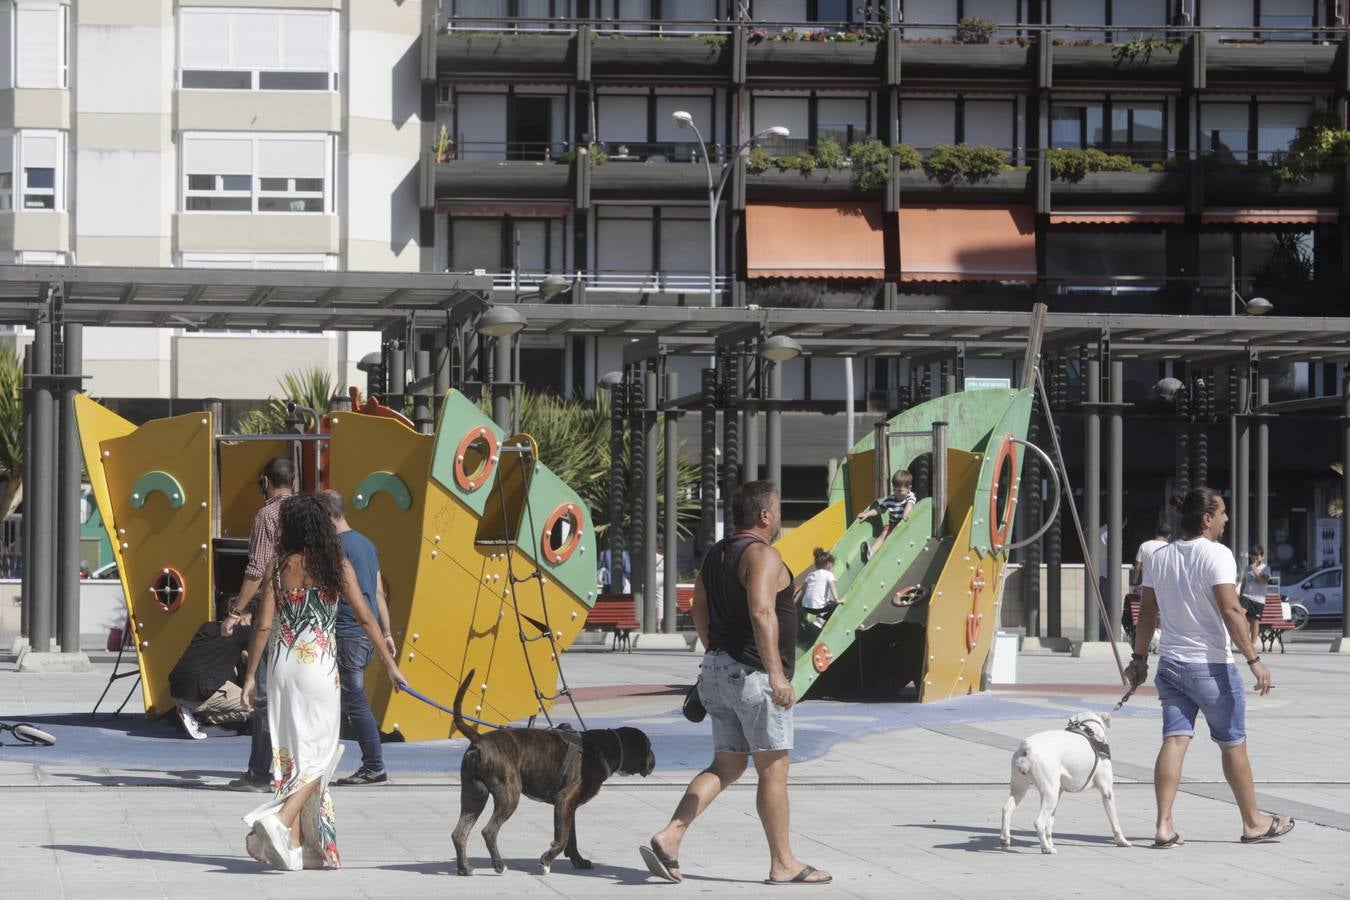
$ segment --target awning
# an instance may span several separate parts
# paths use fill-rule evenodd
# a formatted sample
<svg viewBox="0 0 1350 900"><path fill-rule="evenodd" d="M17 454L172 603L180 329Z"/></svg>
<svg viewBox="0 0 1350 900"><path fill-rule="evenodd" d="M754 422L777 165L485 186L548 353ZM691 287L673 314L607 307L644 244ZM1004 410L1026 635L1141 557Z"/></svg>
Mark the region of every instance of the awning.
<svg viewBox="0 0 1350 900"><path fill-rule="evenodd" d="M902 207L899 213L899 239L902 281L1033 281L1037 275L1034 218L1031 206L999 206L944 205Z"/></svg>
<svg viewBox="0 0 1350 900"><path fill-rule="evenodd" d="M885 249L880 203L801 202L797 203L758 203L748 205L746 211L746 265L748 278L883 278L885 274Z"/></svg>
<svg viewBox="0 0 1350 900"><path fill-rule="evenodd" d="M565 204L509 203L481 203L450 201L443 201L437 204L437 212L457 217L505 217L528 218L565 218L570 211L570 206Z"/></svg>
<svg viewBox="0 0 1350 900"><path fill-rule="evenodd" d="M1326 223L1335 224L1338 220L1338 211L1334 208L1285 208L1275 209L1267 208L1213 207L1202 211L1202 224L1281 225L1312 225Z"/></svg>
<svg viewBox="0 0 1350 900"><path fill-rule="evenodd" d="M1184 207L1179 206L1145 206L1122 208L1091 208L1069 207L1053 210L1050 215L1050 225L1119 225L1183 223L1185 216Z"/></svg>

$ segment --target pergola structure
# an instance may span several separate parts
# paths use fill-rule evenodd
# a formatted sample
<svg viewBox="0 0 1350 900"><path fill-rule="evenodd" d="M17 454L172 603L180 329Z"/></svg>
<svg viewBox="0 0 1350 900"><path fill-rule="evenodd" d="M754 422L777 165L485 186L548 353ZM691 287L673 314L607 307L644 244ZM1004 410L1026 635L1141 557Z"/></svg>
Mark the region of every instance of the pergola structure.
<svg viewBox="0 0 1350 900"><path fill-rule="evenodd" d="M23 626L34 650L43 650L55 635L63 648L78 647L78 533L81 463L71 407L81 379L81 326L380 331L385 335L386 392L395 400L412 393L420 410L429 410L434 392L471 382L463 351L466 335L497 342L492 381L507 399L514 382L501 366L516 334L597 335L627 337L623 378L615 385L614 417L620 439L626 412L631 416L634 455L644 510L633 547L651 572L654 558L657 416L666 411L669 437L677 414L697 410L702 414L705 537L715 490L717 410L735 406L766 410L766 467L774 478L781 460L777 354L765 351L773 338L790 338L789 352L821 357L902 357L911 362L944 362L943 392L961 388L961 360L972 358L1022 359L1033 314L915 310L591 305L551 302L515 303L505 325L484 314L492 307L491 279L467 274L292 272L153 268L0 266L0 324L33 326L36 339L25 362L29 403L25 408L26 459L59 463L29 467ZM1109 593L1119 602L1123 434L1123 361L1132 359L1227 365L1245 402L1230 415L1239 481L1232 495L1245 499L1249 430L1256 430L1256 510L1235 504L1237 546L1245 546L1252 518L1264 544L1269 415L1340 406L1346 459L1350 459L1350 396L1267 404L1261 361L1350 362L1350 319L1051 313L1044 320L1041 357L1070 350L1084 360L1086 441L1085 530L1093 535L1100 524L1101 419L1107 418L1107 504ZM684 396L661 360L678 355L716 358L696 392ZM762 396L742 397L741 365L756 365L765 356ZM438 334L429 351L413 343L411 384L406 383L406 341ZM734 428L726 428L724 458L734 467L742 460ZM674 604L674 566L668 566L666 601ZM1084 638L1096 639L1097 620L1089 613ZM1343 559L1350 560L1350 529L1342 530ZM1350 502L1349 466L1342 490ZM748 426L744 442L758 440Z"/></svg>

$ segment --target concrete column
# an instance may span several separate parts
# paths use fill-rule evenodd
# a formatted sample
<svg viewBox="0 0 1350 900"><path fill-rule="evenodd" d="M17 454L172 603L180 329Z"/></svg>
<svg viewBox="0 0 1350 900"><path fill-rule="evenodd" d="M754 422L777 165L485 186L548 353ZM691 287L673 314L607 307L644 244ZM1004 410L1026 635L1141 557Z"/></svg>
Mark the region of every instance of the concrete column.
<svg viewBox="0 0 1350 900"><path fill-rule="evenodd" d="M1028 545L1023 551L1022 597L1024 612L1024 627L1026 636L1041 636L1040 609L1040 574L1042 554L1040 540ZM1023 499L1019 506L1023 514L1025 534L1034 534L1042 524L1041 473L1040 458L1033 453L1024 451L1024 472L1019 496ZM1033 394L1032 411L1028 427L1027 439L1034 444L1039 443L1039 416L1040 404L1038 396Z"/></svg>
<svg viewBox="0 0 1350 900"><path fill-rule="evenodd" d="M745 390L743 407L744 419L742 434L743 446L742 471L742 483L748 483L760 479L760 447L758 421L759 379L755 378L753 391ZM752 356L746 360L751 372L761 363L757 356Z"/></svg>
<svg viewBox="0 0 1350 900"><path fill-rule="evenodd" d="M1250 386L1247 375L1244 371L1238 378L1238 393L1241 413L1237 423L1237 468L1234 493L1234 509L1232 513L1236 539L1236 555L1239 573L1247 563L1250 544L1250 435L1249 399Z"/></svg>
<svg viewBox="0 0 1350 900"><path fill-rule="evenodd" d="M419 335L413 358L414 382L418 383L414 398L414 407L413 420L418 431L424 434L432 434L434 423L432 411L432 385L423 383L423 380L429 378L432 372L432 351L421 347Z"/></svg>
<svg viewBox="0 0 1350 900"><path fill-rule="evenodd" d="M394 340L389 342L387 354L387 369L385 375L387 399L385 404L402 413L404 408L403 403L406 386L406 356L401 340Z"/></svg>
<svg viewBox="0 0 1350 900"><path fill-rule="evenodd" d="M1089 550L1085 565L1087 576L1084 587L1083 641L1098 641L1100 615L1096 601L1095 581L1099 576L1095 559L1098 546L1101 515L1100 508L1100 454L1101 450L1100 393L1100 361L1093 347L1084 365L1086 391L1084 473L1084 534Z"/></svg>
<svg viewBox="0 0 1350 900"><path fill-rule="evenodd" d="M1108 518L1107 589L1107 607L1109 611L1108 633L1119 635L1123 590L1121 582L1123 520L1123 417L1122 410L1124 386L1123 361L1114 359L1110 363L1110 399L1112 404L1108 420L1108 447L1109 457L1106 468L1108 475L1107 498Z"/></svg>
<svg viewBox="0 0 1350 900"><path fill-rule="evenodd" d="M1256 421L1254 522L1255 543L1259 543L1265 550L1268 560L1271 555L1269 531L1269 419L1265 413L1258 413ZM1258 410L1269 402L1269 392L1270 382L1268 377L1262 376L1258 379L1257 390L1257 404Z"/></svg>
<svg viewBox="0 0 1350 900"><path fill-rule="evenodd" d="M608 593L614 595L623 593L623 578L622 555L625 544L623 521L624 499L624 433L627 384L625 379L611 388L611 405L609 519L607 534L610 553L610 587Z"/></svg>
<svg viewBox="0 0 1350 900"><path fill-rule="evenodd" d="M31 517L30 543L25 548L25 564L32 600L30 607L30 646L32 651L42 653L50 651L52 636L54 542L55 478L53 435L53 400L49 377L52 373L52 323L44 321L35 325L31 389L33 399L31 456L26 462L29 489L24 505L27 517Z"/></svg>
<svg viewBox="0 0 1350 900"><path fill-rule="evenodd" d="M701 373L702 402L700 413L700 526L695 556L699 561L715 541L717 506L717 409L716 369L704 368Z"/></svg>
<svg viewBox="0 0 1350 900"><path fill-rule="evenodd" d="M1064 515L1062 505L1058 514L1046 532L1045 542L1046 582L1047 603L1046 620L1046 637L1057 638L1062 637L1062 550L1063 544L1062 523ZM1057 413L1064 408L1062 393L1062 359L1057 355L1054 367L1054 376L1047 387L1053 412ZM1060 428L1057 415L1052 426L1046 425L1053 428L1052 445L1058 445Z"/></svg>
<svg viewBox="0 0 1350 900"><path fill-rule="evenodd" d="M781 495L782 491L782 431L781 408L782 379L781 362L767 362L767 400L765 437L766 451L766 465L765 478L776 485Z"/></svg>
<svg viewBox="0 0 1350 900"><path fill-rule="evenodd" d="M493 352L492 401L493 419L497 426L509 435L513 432L512 425L512 339L509 335L494 338Z"/></svg>
<svg viewBox="0 0 1350 900"><path fill-rule="evenodd" d="M80 544L82 469L82 454L75 418L75 397L79 391L82 365L82 324L67 322L64 326L64 374L66 378L60 390L60 430L57 450L59 455L60 477L58 504L58 546L57 595L59 627L58 638L63 653L76 653L80 652Z"/></svg>
<svg viewBox="0 0 1350 900"><path fill-rule="evenodd" d="M667 405L664 420L664 520L662 529L664 552L662 631L668 634L676 633L678 561L679 541L678 530L678 483L679 443L678 426L679 412ZM678 374L668 371L665 376L665 396L667 404L678 397Z"/></svg>
<svg viewBox="0 0 1350 900"><path fill-rule="evenodd" d="M650 366L645 373L645 404L643 410L643 541L641 551L643 570L643 605L642 628L644 633L657 632L657 611L655 603L655 557L658 517L658 435L656 410L658 406L658 374Z"/></svg>
<svg viewBox="0 0 1350 900"><path fill-rule="evenodd" d="M1342 437L1342 496L1343 510L1350 510L1350 378L1345 378L1342 384L1342 395L1343 399L1341 423ZM1350 561L1350 526L1343 514L1341 533L1341 555L1343 566ZM1350 638L1350 615L1342 614L1342 638L1333 644L1333 649L1344 652L1350 652L1350 643L1345 639Z"/></svg>
<svg viewBox="0 0 1350 900"><path fill-rule="evenodd" d="M647 457L645 451L646 422L645 417L644 366L640 364L631 367L628 378L629 476L629 533L630 567L633 592L640 596L645 592L645 533L646 513L645 506L646 490L645 467ZM638 609L645 609L645 604Z"/></svg>
<svg viewBox="0 0 1350 900"><path fill-rule="evenodd" d="M34 458L32 445L33 427L32 421L33 393L31 389L31 378L35 349L31 346L24 351L22 372L23 376L21 395L23 418L23 458L25 466L24 504L31 504L32 478L31 462ZM21 526L22 556L19 561L21 566L21 624L20 637L14 646L16 653L28 646L28 642L31 635L31 620L33 589L28 555L32 546L32 516L24 512Z"/></svg>

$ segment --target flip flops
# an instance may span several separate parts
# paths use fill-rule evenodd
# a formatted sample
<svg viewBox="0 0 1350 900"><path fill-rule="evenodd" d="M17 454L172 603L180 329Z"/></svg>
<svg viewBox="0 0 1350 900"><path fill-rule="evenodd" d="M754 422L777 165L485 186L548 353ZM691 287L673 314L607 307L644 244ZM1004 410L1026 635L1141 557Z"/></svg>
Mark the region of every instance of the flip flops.
<svg viewBox="0 0 1350 900"><path fill-rule="evenodd" d="M1241 836L1240 841L1245 844L1258 843L1274 839L1286 834L1294 828L1296 822L1291 816L1284 827L1280 828L1280 816L1274 815L1269 829L1264 833L1255 837Z"/></svg>
<svg viewBox="0 0 1350 900"><path fill-rule="evenodd" d="M1175 832L1170 838L1164 841L1155 840L1150 846L1154 849L1170 849L1176 846L1184 845L1185 842L1178 833Z"/></svg>
<svg viewBox="0 0 1350 900"><path fill-rule="evenodd" d="M815 874L818 870L814 867L810 865L805 865L795 876L790 879L768 879L767 883L776 885L799 884L822 885L832 882L832 876L828 876L822 879L811 880L811 876Z"/></svg>
<svg viewBox="0 0 1350 900"><path fill-rule="evenodd" d="M639 852L650 873L654 876L672 883L678 883L683 880L682 875L676 874L680 867L678 859L665 857L656 845L654 838L649 845L639 846Z"/></svg>

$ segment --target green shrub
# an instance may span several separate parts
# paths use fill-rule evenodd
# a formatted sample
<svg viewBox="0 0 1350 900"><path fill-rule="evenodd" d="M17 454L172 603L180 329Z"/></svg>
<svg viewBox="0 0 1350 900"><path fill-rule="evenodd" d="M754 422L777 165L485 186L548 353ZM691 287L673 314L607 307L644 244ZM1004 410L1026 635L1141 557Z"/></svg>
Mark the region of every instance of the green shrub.
<svg viewBox="0 0 1350 900"><path fill-rule="evenodd" d="M868 191L884 188L890 179L889 160L892 152L883 142L875 138L869 139L851 144L849 150L852 171L851 184L855 190Z"/></svg>
<svg viewBox="0 0 1350 900"><path fill-rule="evenodd" d="M956 43L988 44L997 29L996 23L978 16L965 16L956 25Z"/></svg>
<svg viewBox="0 0 1350 900"><path fill-rule="evenodd" d="M825 168L833 170L841 170L848 167L848 160L839 144L834 138L822 138L817 147L815 157L819 165Z"/></svg>
<svg viewBox="0 0 1350 900"><path fill-rule="evenodd" d="M757 146L750 149L746 159L746 168L748 172L756 174L764 172L773 164L773 157L767 151Z"/></svg>
<svg viewBox="0 0 1350 900"><path fill-rule="evenodd" d="M1011 168L1007 163L1005 152L994 147L959 145L937 145L923 165L927 175L945 185L949 185L962 181L973 183L989 180L996 175Z"/></svg>
<svg viewBox="0 0 1350 900"><path fill-rule="evenodd" d="M1056 180L1071 182L1078 182L1089 173L1100 172L1135 172L1144 171L1144 167L1136 164L1128 156L1109 154L1097 148L1081 149L1060 148L1047 151L1051 177Z"/></svg>
<svg viewBox="0 0 1350 900"><path fill-rule="evenodd" d="M787 155L775 158L773 162L774 166L781 171L797 171L804 175L808 175L816 168L816 159L810 152L805 151L801 153Z"/></svg>
<svg viewBox="0 0 1350 900"><path fill-rule="evenodd" d="M1300 182L1319 172L1326 171L1350 163L1350 130L1341 128L1338 118L1326 113L1320 113L1311 117L1307 125L1300 129L1288 152L1280 157L1274 170L1275 177L1282 182Z"/></svg>
<svg viewBox="0 0 1350 900"><path fill-rule="evenodd" d="M896 158L898 171L909 171L921 168L923 164L922 156L917 149L907 144L901 143L891 149L891 154Z"/></svg>

